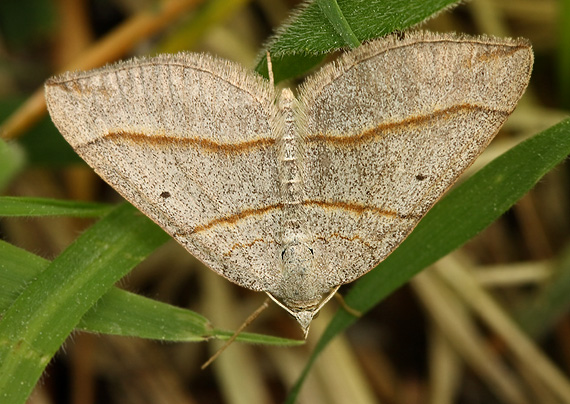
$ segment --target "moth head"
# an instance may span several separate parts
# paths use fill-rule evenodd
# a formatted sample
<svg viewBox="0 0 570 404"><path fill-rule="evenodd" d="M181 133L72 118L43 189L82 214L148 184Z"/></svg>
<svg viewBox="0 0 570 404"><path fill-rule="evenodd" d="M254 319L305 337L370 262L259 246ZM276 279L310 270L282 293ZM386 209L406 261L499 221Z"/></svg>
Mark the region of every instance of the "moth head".
<svg viewBox="0 0 570 404"><path fill-rule="evenodd" d="M304 334L304 338L307 338L311 322L318 314L322 308L336 293L340 285L331 290L329 294L324 298L319 298L318 300L307 302L308 301L298 302L283 299L283 302L278 299L270 293L266 292L271 299L290 314L299 324Z"/></svg>
<svg viewBox="0 0 570 404"><path fill-rule="evenodd" d="M304 338L306 339L309 331L310 325L313 319L318 313L317 311L311 311L307 310L307 311L294 312L288 311L295 319L299 324L304 334Z"/></svg>

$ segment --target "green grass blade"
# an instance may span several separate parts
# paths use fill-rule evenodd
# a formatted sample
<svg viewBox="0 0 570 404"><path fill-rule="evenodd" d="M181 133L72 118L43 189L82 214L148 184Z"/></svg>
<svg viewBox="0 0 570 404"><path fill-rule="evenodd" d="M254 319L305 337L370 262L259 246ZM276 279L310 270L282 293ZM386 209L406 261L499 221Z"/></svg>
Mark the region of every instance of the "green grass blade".
<svg viewBox="0 0 570 404"><path fill-rule="evenodd" d="M95 218L100 217L110 212L112 206L103 203L72 201L48 198L28 197L0 196L0 216L9 217L27 217L50 216L68 216L84 218Z"/></svg>
<svg viewBox="0 0 570 404"><path fill-rule="evenodd" d="M160 302L115 288L113 288L102 297L100 301L85 314L77 326L78 329L91 332L124 336L128 336L174 342L198 342L214 338L224 340L233 335L234 331L229 331L213 329L206 318L195 312ZM241 333L236 340L247 343L284 346L295 346L305 343L301 341L252 333Z"/></svg>
<svg viewBox="0 0 570 404"><path fill-rule="evenodd" d="M12 245L0 239L0 318L2 318L3 314L23 290L28 283L44 269L49 265L49 261Z"/></svg>
<svg viewBox="0 0 570 404"><path fill-rule="evenodd" d="M365 312L407 281L421 270L462 245L498 218L535 185L541 178L570 154L570 120L565 120L516 146L493 161L467 180L448 193L439 203L434 206L400 247L376 268L356 282L345 298L347 304L358 311ZM357 319L343 310L339 310L323 334L304 370L291 392L287 402L294 402L305 378L318 355L333 338Z"/></svg>
<svg viewBox="0 0 570 404"><path fill-rule="evenodd" d="M30 283L26 287L10 307L4 312L0 327L0 402L13 403L24 403L45 367L85 313L124 275L158 246L168 239L167 235L147 218L139 214L132 206L125 204L115 209L82 235Z"/></svg>
<svg viewBox="0 0 570 404"><path fill-rule="evenodd" d="M296 346L303 345L307 342L304 340L296 340L266 335L243 332L238 335L236 341L244 342L254 344L259 344L277 346ZM213 337L222 340L227 340L234 335L234 331L226 330L214 329L212 335Z"/></svg>
<svg viewBox="0 0 570 404"><path fill-rule="evenodd" d="M208 320L197 313L115 288L113 288L103 296L101 300L84 315L78 324L76 328L86 331L112 335L129 336L167 341L203 341L210 338L212 331Z"/></svg>

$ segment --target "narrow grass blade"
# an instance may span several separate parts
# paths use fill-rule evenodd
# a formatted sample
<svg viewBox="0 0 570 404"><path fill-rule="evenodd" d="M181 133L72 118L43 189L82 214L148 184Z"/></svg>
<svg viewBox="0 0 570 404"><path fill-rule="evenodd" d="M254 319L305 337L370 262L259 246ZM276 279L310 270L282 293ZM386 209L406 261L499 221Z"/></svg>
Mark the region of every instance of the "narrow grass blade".
<svg viewBox="0 0 570 404"><path fill-rule="evenodd" d="M0 216L9 217L27 217L50 216L68 216L84 218L95 218L100 217L112 210L112 206L103 203L72 201L47 198L25 197L0 196Z"/></svg>

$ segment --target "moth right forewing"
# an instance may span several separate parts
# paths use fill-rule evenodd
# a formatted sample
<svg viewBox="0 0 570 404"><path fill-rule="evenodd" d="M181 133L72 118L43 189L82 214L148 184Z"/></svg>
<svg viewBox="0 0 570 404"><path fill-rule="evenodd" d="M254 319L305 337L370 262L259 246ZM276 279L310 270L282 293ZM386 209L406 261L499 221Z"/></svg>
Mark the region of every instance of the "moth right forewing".
<svg viewBox="0 0 570 404"><path fill-rule="evenodd" d="M446 34L410 33L403 39L393 36L373 41L343 55L338 62L325 66L320 72L309 78L301 89L299 118L303 123L305 142L305 169L308 221L315 234L318 254L327 257L332 266L329 277L334 282L347 283L368 271L398 246L427 211L486 147L514 108L529 82L533 58L530 46L526 41L488 38L469 38Z"/></svg>

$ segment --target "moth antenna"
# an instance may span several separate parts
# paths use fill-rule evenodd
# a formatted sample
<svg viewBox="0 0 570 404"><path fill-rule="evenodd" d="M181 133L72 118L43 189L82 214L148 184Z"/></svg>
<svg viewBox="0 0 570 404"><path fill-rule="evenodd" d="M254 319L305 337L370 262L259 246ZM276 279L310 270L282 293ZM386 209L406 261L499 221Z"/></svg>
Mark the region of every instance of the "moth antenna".
<svg viewBox="0 0 570 404"><path fill-rule="evenodd" d="M271 88L274 88L275 83L274 82L274 77L272 67L272 63L270 53L268 50L266 53L268 71L268 75Z"/></svg>
<svg viewBox="0 0 570 404"><path fill-rule="evenodd" d="M223 346L218 349L201 367L202 370L206 369L212 362L220 356L222 352L226 350L249 324L251 324L269 305L270 298L267 297L261 306L252 313L226 342Z"/></svg>

